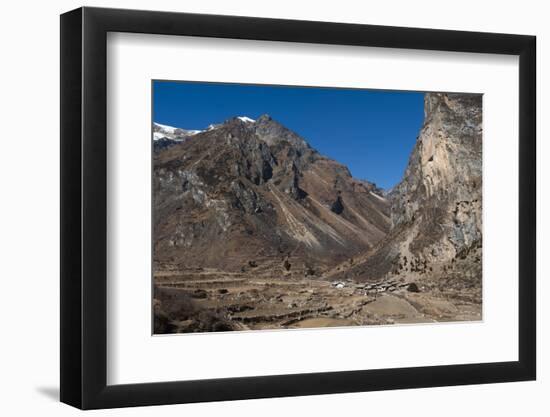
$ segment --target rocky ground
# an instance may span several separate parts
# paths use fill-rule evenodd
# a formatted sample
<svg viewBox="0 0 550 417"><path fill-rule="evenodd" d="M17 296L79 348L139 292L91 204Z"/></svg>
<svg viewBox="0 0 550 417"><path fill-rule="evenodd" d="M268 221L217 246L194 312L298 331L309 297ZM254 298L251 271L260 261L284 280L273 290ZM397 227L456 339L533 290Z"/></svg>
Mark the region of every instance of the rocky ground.
<svg viewBox="0 0 550 417"><path fill-rule="evenodd" d="M379 325L474 320L481 320L480 296L475 290L469 291L443 292L427 283L421 285L402 279L371 283L362 283L351 281L331 281L318 277L299 277L288 274L272 277L267 273L252 271L229 273L213 269L157 272L155 279L155 333L193 332L268 329L330 327L360 325Z"/></svg>

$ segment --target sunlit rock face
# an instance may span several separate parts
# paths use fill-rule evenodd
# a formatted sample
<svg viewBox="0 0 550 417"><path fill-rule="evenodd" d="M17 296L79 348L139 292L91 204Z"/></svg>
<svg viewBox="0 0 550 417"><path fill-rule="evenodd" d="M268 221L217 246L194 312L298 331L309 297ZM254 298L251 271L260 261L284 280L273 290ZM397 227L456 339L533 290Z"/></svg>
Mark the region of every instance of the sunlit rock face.
<svg viewBox="0 0 550 417"><path fill-rule="evenodd" d="M425 121L412 154L402 182L395 187L391 195L392 207L392 224L394 228L409 224L417 225L420 233L425 232L426 240L417 243L416 252L445 238L450 244L444 252L445 258L450 258L481 240L482 235L481 218L482 194L482 114L481 95L447 94L432 93L425 96Z"/></svg>
<svg viewBox="0 0 550 417"><path fill-rule="evenodd" d="M482 96L471 94L427 93L424 101L425 119L401 182L387 196L391 204L391 232L353 268L345 274L364 280L378 279L390 276L422 278L458 286L464 285L481 286L482 206Z"/></svg>

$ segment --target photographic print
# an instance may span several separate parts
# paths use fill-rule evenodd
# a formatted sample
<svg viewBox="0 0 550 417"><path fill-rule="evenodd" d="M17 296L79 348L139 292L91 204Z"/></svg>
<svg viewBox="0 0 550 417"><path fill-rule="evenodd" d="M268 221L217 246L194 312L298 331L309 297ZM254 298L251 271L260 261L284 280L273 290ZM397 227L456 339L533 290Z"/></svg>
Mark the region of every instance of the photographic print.
<svg viewBox="0 0 550 417"><path fill-rule="evenodd" d="M432 323L482 320L482 94L425 92L153 80L152 85L152 174L153 334Z"/></svg>

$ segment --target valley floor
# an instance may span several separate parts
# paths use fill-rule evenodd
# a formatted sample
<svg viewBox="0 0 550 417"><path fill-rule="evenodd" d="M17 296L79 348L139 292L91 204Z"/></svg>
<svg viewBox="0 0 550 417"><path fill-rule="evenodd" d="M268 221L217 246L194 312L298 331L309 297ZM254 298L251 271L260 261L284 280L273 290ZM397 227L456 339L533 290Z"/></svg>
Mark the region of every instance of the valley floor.
<svg viewBox="0 0 550 417"><path fill-rule="evenodd" d="M154 312L155 316L155 333L177 333L217 331L329 327L399 324L481 320L481 303L469 293L444 294L429 286L411 284L404 279L374 283L362 283L324 280L318 277L274 277L249 271L241 273L231 273L208 269L191 271L156 271L155 276Z"/></svg>

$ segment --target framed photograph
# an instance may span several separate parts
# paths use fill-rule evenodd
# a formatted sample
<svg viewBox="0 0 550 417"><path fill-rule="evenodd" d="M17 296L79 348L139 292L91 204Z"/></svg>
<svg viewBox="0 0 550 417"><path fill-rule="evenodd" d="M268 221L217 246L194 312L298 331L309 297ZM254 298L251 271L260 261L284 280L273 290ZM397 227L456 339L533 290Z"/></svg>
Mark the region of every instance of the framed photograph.
<svg viewBox="0 0 550 417"><path fill-rule="evenodd" d="M530 36L84 7L61 15L61 402L86 409L535 380L536 370L535 38Z"/></svg>

